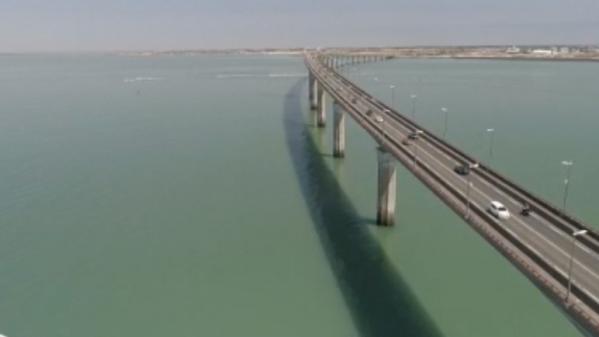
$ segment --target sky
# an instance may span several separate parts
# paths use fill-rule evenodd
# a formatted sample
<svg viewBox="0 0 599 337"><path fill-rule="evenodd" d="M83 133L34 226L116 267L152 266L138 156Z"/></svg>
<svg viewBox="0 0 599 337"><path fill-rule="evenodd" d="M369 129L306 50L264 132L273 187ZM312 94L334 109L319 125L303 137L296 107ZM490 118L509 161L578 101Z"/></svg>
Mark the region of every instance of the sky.
<svg viewBox="0 0 599 337"><path fill-rule="evenodd" d="M293 47L453 45L532 44L599 44L599 0L319 0L121 0L0 0L0 52L112 51L145 50Z"/></svg>

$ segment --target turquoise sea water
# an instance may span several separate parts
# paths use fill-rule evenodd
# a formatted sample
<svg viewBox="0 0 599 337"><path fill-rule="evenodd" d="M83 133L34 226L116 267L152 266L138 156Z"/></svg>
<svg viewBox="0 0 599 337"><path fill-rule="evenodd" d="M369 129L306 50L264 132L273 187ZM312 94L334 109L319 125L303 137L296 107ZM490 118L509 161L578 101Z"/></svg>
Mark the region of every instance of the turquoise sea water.
<svg viewBox="0 0 599 337"><path fill-rule="evenodd" d="M475 233L403 169L399 170L399 224L391 230L373 227L376 160L375 143L351 121L348 125L348 157L341 161L331 158L331 129L319 130L310 125L304 67L301 58L241 56L157 57L144 58L88 55L0 56L0 333L8 337L161 336L577 336L581 334L544 296ZM397 84L396 103L403 111L412 92L418 93L417 118L432 130L441 125L439 107L449 107L449 139L552 201L560 203L564 159L575 160L568 208L588 222L599 224L592 197L599 163L594 155L599 138L595 135L598 64L526 62L406 60L360 66L349 75L382 99L390 99L389 83ZM494 158L485 158L487 144L481 131L488 127L497 128Z"/></svg>

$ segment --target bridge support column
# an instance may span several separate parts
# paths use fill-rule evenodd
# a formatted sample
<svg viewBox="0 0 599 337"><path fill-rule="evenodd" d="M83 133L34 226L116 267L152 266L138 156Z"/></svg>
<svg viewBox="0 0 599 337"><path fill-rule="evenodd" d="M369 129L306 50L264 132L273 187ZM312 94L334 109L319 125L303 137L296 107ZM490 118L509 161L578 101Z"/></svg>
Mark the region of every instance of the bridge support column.
<svg viewBox="0 0 599 337"><path fill-rule="evenodd" d="M345 156L345 113L340 105L336 102L334 102L333 105L334 120L333 145L333 153L334 157L341 158Z"/></svg>
<svg viewBox="0 0 599 337"><path fill-rule="evenodd" d="M319 85L315 77L311 72L309 75L309 94L310 108L311 110L315 110L318 106L318 101Z"/></svg>
<svg viewBox="0 0 599 337"><path fill-rule="evenodd" d="M317 126L320 127L324 127L326 122L326 93L324 89L320 87L319 88L318 93L317 122Z"/></svg>
<svg viewBox="0 0 599 337"><path fill-rule="evenodd" d="M395 216L396 194L396 169L394 157L382 147L378 147L378 184L377 207L377 224L383 226L391 226L394 224Z"/></svg>
<svg viewBox="0 0 599 337"><path fill-rule="evenodd" d="M313 74L310 72L309 71L308 79L308 83L309 87L308 91L310 106L311 110L313 108L314 94L314 89L315 82Z"/></svg>

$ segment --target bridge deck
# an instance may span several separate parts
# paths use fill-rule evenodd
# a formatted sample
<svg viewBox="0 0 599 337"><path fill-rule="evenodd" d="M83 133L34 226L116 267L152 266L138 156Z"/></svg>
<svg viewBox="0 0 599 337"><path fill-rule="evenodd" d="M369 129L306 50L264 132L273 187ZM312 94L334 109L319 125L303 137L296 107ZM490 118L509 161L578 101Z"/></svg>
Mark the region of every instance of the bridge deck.
<svg viewBox="0 0 599 337"><path fill-rule="evenodd" d="M461 215L467 214L466 205L468 180L472 183L469 194L471 214L466 220L559 304L565 304L559 299L565 296L573 231L586 228L587 226L483 165L475 169L466 177L456 174L453 168L464 163L475 163L475 160L379 101L321 62L318 56L307 55L306 63L311 72L325 89L357 122L454 210ZM599 335L599 234L589 229L589 234L580 238L580 243L575 253L571 302L575 304L564 308L595 333ZM488 209L492 200L500 201L511 211L512 215L508 220L498 220L489 214ZM518 214L524 201L531 205L533 212L527 217ZM423 130L424 134L416 140L410 140L406 137L415 130ZM384 123L376 122L377 116L383 117Z"/></svg>

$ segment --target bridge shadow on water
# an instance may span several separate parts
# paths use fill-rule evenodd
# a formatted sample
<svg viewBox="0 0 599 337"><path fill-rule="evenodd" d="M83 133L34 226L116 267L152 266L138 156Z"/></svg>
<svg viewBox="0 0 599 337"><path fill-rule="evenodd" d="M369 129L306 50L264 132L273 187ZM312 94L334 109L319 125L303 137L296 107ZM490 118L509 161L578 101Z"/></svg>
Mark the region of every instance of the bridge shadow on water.
<svg viewBox="0 0 599 337"><path fill-rule="evenodd" d="M303 91L305 80L299 80L285 97L283 122L285 128L287 145L304 199L309 209L311 217L339 286L359 333L364 337L380 337L384 336L429 337L442 336L442 334L424 310L407 285L389 262L379 244L372 238L365 225L364 218L360 216L340 186L335 176L327 166L323 157L310 133L310 125L305 122L301 102L304 98Z"/></svg>

